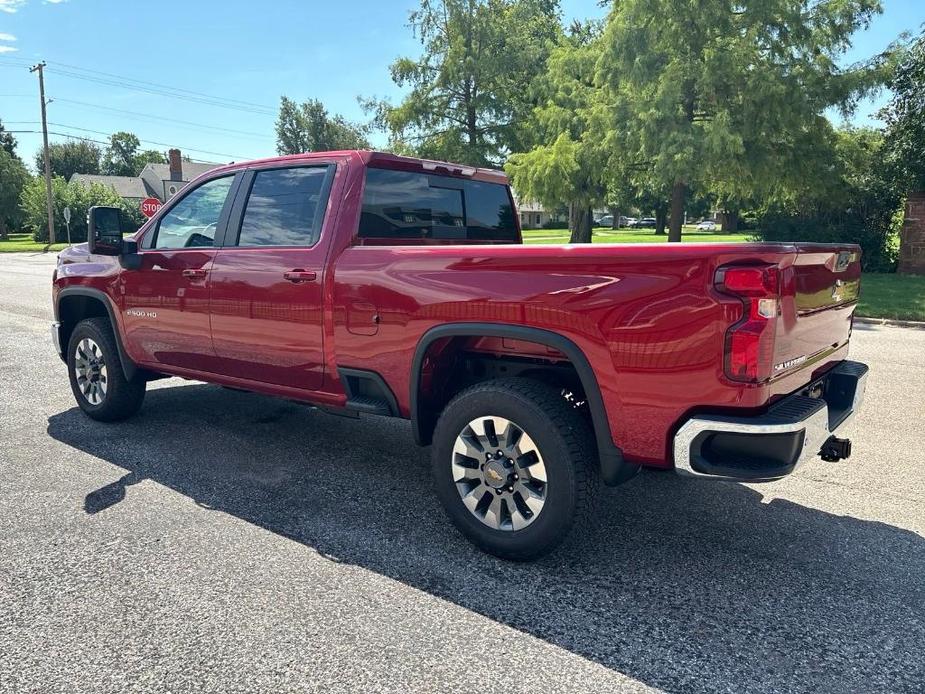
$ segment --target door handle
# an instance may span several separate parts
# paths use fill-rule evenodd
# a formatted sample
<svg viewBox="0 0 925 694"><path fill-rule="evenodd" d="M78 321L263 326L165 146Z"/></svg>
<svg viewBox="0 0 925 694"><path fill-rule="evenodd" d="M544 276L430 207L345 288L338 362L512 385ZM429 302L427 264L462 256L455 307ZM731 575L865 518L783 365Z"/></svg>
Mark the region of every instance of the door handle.
<svg viewBox="0 0 925 694"><path fill-rule="evenodd" d="M195 279L204 279L208 272L204 269L185 269L181 271L184 278Z"/></svg>
<svg viewBox="0 0 925 694"><path fill-rule="evenodd" d="M288 271L283 273L283 277L288 281L295 283L315 281L316 277L316 272L312 271L307 271L299 269Z"/></svg>

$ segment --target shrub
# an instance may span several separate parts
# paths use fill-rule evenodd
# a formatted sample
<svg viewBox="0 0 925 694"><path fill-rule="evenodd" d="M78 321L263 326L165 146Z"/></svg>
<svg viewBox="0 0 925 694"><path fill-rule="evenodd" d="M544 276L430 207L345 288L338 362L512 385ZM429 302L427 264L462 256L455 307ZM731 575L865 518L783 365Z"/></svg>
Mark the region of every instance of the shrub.
<svg viewBox="0 0 925 694"><path fill-rule="evenodd" d="M124 231L131 231L137 228L141 214L125 201L111 188L102 184L94 183L87 186L75 181L68 184L62 177L55 177L52 182L56 242L67 241L67 226L64 219L64 209L69 206L71 210L70 237L72 242L85 242L87 237L87 216L89 208L95 205L117 206L123 210L123 219ZM20 205L24 216L24 226L31 230L34 242L48 243L45 182L42 177L36 177L23 188Z"/></svg>
<svg viewBox="0 0 925 694"><path fill-rule="evenodd" d="M567 229L569 228L567 220L549 220L542 224L542 229Z"/></svg>
<svg viewBox="0 0 925 694"><path fill-rule="evenodd" d="M763 211L758 218L757 236L760 240L787 242L858 243L862 249L862 267L865 272L895 272L898 250L896 240L901 217L902 204L898 197L891 197L887 200L877 199L869 196L862 200L856 200L850 208L819 207L809 210L795 210L775 206Z"/></svg>
<svg viewBox="0 0 925 694"><path fill-rule="evenodd" d="M879 132L866 128L846 128L838 131L832 166L833 174L829 179L815 182L812 190L798 198L771 203L758 213L756 235L766 241L838 243L857 243L863 248L862 267L867 272L895 272L898 250L898 233L902 220L903 195L882 166L883 140Z"/></svg>

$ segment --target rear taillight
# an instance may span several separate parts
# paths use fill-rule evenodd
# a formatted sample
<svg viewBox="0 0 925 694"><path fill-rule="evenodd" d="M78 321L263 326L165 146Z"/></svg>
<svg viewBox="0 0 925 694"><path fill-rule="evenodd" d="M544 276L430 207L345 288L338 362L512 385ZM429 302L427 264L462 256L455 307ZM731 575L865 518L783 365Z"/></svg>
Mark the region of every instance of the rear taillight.
<svg viewBox="0 0 925 694"><path fill-rule="evenodd" d="M738 297L742 300L744 309L742 318L727 330L725 342L725 374L732 380L754 383L764 381L771 375L776 325L779 308L780 284L779 270L776 266L726 266L718 269L715 276L715 283L718 291Z"/></svg>

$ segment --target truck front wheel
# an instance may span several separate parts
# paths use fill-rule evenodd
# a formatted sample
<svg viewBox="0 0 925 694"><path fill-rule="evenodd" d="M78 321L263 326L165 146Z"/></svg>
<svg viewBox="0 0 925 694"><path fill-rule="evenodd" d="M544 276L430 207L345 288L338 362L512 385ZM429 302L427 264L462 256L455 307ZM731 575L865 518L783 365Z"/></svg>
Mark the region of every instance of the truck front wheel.
<svg viewBox="0 0 925 694"><path fill-rule="evenodd" d="M68 343L67 364L72 391L81 410L91 418L101 421L118 421L132 416L141 408L147 384L140 375L130 380L124 375L114 335L107 319L98 317L83 320L74 327Z"/></svg>
<svg viewBox="0 0 925 694"><path fill-rule="evenodd" d="M552 550L566 537L576 520L590 514L599 477L592 467L594 449L591 431L583 417L552 387L529 379L513 378L483 382L461 392L444 408L433 436L432 463L437 494L451 521L469 540L487 552L506 559L523 561L534 559Z"/></svg>

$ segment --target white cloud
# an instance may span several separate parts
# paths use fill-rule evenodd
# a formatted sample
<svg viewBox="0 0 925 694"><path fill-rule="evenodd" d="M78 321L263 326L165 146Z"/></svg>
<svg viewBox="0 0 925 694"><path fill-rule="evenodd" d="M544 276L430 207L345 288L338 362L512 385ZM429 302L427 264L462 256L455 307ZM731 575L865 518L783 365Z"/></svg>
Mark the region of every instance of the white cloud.
<svg viewBox="0 0 925 694"><path fill-rule="evenodd" d="M20 6L24 4L25 0L0 0L0 12L11 13L15 13Z"/></svg>
<svg viewBox="0 0 925 694"><path fill-rule="evenodd" d="M0 32L0 42L15 42L17 40L15 36L8 33ZM9 53L14 52L18 50L16 47L10 46L3 43L0 43L0 54Z"/></svg>
<svg viewBox="0 0 925 694"><path fill-rule="evenodd" d="M26 0L0 0L0 12L10 13L14 13L22 6L26 3ZM43 4L59 4L68 1L66 0L43 0Z"/></svg>

